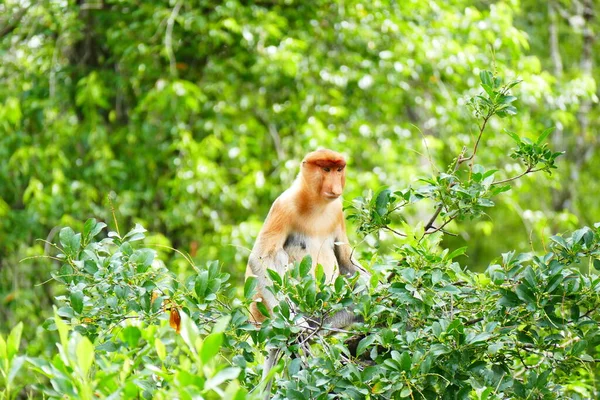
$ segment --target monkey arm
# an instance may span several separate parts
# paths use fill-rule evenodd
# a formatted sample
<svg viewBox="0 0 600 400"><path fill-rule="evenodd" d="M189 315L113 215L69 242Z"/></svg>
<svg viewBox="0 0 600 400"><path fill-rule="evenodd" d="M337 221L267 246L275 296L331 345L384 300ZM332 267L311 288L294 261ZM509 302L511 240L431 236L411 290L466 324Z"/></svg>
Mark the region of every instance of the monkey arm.
<svg viewBox="0 0 600 400"><path fill-rule="evenodd" d="M248 261L248 265L246 276L252 275L257 278L257 294L256 299L260 298L264 302L267 309L272 310L276 303L276 300L272 293L266 288L272 284L267 273L267 269L272 269L283 275L285 269L289 262L288 254L284 251L283 247L288 234L290 224L285 221L290 221L289 212L276 200L271 208L257 239ZM262 320L260 313L256 310L257 313L252 312L255 320L260 321Z"/></svg>

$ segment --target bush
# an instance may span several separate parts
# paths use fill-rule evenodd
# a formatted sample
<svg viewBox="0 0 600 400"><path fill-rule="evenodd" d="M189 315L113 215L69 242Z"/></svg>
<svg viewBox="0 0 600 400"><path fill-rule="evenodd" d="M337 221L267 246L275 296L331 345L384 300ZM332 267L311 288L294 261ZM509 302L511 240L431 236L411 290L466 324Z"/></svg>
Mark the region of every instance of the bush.
<svg viewBox="0 0 600 400"><path fill-rule="evenodd" d="M59 333L58 352L49 357L26 358L17 354L21 326L17 326L7 341L0 339L0 369L5 384L4 397L13 398L26 370L33 371L40 382L27 390L54 398L259 398L267 383L261 379L263 360L267 349L278 348L282 356L270 376L277 376L272 392L273 398L395 398L426 399L433 398L502 399L591 398L598 395L596 377L600 336L598 315L600 278L591 271L600 264L600 224L553 237L542 254L507 252L491 263L484 273L472 272L455 261L466 249L446 250L441 243L452 221L477 218L494 206L493 197L511 188L507 183L537 171L551 172L560 153L550 151L544 142L550 129L532 139L508 132L517 144L510 156L524 164L519 175L496 180L497 171L475 164L480 141L492 116L507 117L517 113L510 90L519 82L502 83L500 78L485 70L480 76L484 91L469 102L479 122L478 134L469 153L465 147L448 168L417 187L400 190L384 187L350 205L349 214L372 246L368 269L374 274L368 283L358 277L340 277L328 285L319 266L311 276L309 258L289 269L282 277L272 273L273 291L279 301L270 319L258 327L249 322L247 311L257 282L249 278L242 290L232 285L217 261L198 267L187 255L180 253L196 272L180 280L164 265L150 243L140 246L145 230L139 225L123 236L90 218L80 234L68 228L61 229L54 258L61 266L52 277L66 287L66 295L56 298L60 306L44 326ZM350 306L363 321L342 330L322 326L326 316ZM405 207L424 201L432 204L433 215L423 223L407 223L400 214ZM398 236L392 251L378 251L378 239L383 231ZM315 322L311 328L299 322L307 320Z"/></svg>

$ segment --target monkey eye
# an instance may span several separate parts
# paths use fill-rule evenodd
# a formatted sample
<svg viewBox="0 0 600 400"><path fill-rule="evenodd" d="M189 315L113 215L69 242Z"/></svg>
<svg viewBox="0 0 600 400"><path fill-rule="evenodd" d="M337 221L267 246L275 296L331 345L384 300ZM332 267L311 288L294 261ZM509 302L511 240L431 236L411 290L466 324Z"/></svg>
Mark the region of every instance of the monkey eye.
<svg viewBox="0 0 600 400"><path fill-rule="evenodd" d="M343 167L341 167L336 170L339 172L341 172L343 169Z"/></svg>
<svg viewBox="0 0 600 400"><path fill-rule="evenodd" d="M325 167L322 169L326 172L330 172L330 168L329 167Z"/></svg>

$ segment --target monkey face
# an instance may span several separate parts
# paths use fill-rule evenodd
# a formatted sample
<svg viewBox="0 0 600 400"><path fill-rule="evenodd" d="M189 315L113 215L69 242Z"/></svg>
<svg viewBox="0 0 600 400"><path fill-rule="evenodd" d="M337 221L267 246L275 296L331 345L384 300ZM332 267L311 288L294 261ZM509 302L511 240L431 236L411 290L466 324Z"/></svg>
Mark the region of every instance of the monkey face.
<svg viewBox="0 0 600 400"><path fill-rule="evenodd" d="M320 193L323 198L327 200L332 201L338 198L342 195L343 189L345 185L345 168L340 166L332 166L330 167L324 167L320 168L321 180L321 184Z"/></svg>
<svg viewBox="0 0 600 400"><path fill-rule="evenodd" d="M322 149L308 154L303 161L303 168L302 173L310 189L314 190L318 193L319 197L327 201L331 201L335 200L341 196L345 183L345 170L346 162L343 156L339 153L326 149Z"/></svg>

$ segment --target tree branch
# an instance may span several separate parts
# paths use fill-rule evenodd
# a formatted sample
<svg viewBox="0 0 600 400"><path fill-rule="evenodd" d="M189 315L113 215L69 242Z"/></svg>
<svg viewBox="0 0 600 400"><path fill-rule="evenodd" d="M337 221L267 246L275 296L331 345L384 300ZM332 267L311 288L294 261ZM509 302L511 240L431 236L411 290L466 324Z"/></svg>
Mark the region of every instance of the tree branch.
<svg viewBox="0 0 600 400"><path fill-rule="evenodd" d="M24 8L23 8L13 15L13 21L9 23L8 23L3 27L0 30L0 39L1 39L11 33L16 29L20 22L27 12L31 5L28 6Z"/></svg>
<svg viewBox="0 0 600 400"><path fill-rule="evenodd" d="M478 148L479 144L488 121L491 117L491 115L489 115L484 118L476 141L473 149L473 153L468 157L467 158L459 159L460 163L471 160L470 167L471 168L472 168L474 163L474 159L476 155Z"/></svg>
<svg viewBox="0 0 600 400"><path fill-rule="evenodd" d="M440 226L431 231L428 231L424 232L424 235L428 235L443 230L443 228L456 218L456 216L453 216L446 221ZM433 227L434 226L430 227L433 228Z"/></svg>
<svg viewBox="0 0 600 400"><path fill-rule="evenodd" d="M440 204L437 208L434 214L430 219L425 226L425 231L426 231L432 228L435 221L443 209L443 204ZM457 171L461 163L471 158L464 158L464 155L466 151L466 147L463 147L456 160L456 163L453 169L453 173ZM484 126L485 128L485 123Z"/></svg>
<svg viewBox="0 0 600 400"><path fill-rule="evenodd" d="M527 174L541 171L544 168L534 169L530 166L522 173L516 176L502 180L493 182L491 185L497 185L502 184L513 181L522 177Z"/></svg>
<svg viewBox="0 0 600 400"><path fill-rule="evenodd" d="M183 2L178 1L173 9L167 22L167 27L165 37L165 45L170 67L170 73L172 77L177 77L176 61L172 45L172 36L174 23Z"/></svg>
<svg viewBox="0 0 600 400"><path fill-rule="evenodd" d="M395 230L386 225L382 228L394 233L395 234L403 237L407 237L407 235L406 234Z"/></svg>

